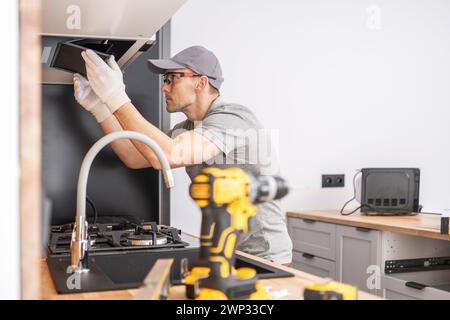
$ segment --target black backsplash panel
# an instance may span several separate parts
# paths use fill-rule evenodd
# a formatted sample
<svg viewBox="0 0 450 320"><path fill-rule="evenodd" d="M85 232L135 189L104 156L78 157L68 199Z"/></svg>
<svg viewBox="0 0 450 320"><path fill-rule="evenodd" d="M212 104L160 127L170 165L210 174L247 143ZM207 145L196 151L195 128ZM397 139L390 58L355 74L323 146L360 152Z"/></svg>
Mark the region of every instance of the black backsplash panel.
<svg viewBox="0 0 450 320"><path fill-rule="evenodd" d="M73 95L73 86L65 85L43 85L43 172L42 181L44 194L51 202L51 225L73 222L76 209L76 194L78 174L84 157L88 150L97 140L103 136L103 132L93 117L76 102ZM88 182L88 196L96 205L99 216L133 215L148 220L158 221L159 211L159 177L158 172L152 169L133 170L126 167L115 154L110 147L105 147L95 160L91 169ZM124 75L126 90L132 101L145 118L155 125L160 127L159 88L158 75L153 74L147 69L146 60L150 58L159 58L159 43L156 43L150 50L144 53L127 68ZM87 216L92 215L92 210L87 205Z"/></svg>

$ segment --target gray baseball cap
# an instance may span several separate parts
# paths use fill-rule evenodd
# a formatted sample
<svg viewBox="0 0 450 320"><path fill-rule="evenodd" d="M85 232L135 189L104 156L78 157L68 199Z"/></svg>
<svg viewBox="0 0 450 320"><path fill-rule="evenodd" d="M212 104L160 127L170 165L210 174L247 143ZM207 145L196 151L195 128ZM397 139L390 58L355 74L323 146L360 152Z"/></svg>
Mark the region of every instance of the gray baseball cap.
<svg viewBox="0 0 450 320"><path fill-rule="evenodd" d="M170 59L151 59L147 60L149 69L154 73L163 74L169 70L173 69L188 68L198 74L207 76L211 85L219 91L224 80L222 76L222 70L219 61L213 52L201 46L191 46L181 51Z"/></svg>

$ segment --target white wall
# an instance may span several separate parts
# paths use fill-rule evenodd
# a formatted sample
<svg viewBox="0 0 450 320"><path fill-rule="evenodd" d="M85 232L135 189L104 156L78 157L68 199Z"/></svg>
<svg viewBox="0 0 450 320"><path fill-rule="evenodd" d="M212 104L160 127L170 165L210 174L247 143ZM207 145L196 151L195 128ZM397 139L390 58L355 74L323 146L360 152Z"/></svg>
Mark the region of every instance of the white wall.
<svg viewBox="0 0 450 320"><path fill-rule="evenodd" d="M279 149L283 174L297 187L284 201L285 209L316 209L339 208L352 195L351 180L356 169L363 167L420 167L422 175L420 201L424 206L424 210L439 211L450 208L450 147L450 2L446 0L338 0L283 0L279 1L259 0L189 0L172 19L172 54L190 45L202 45L214 51L221 61L225 79L222 92L227 100L244 104L252 108L266 127L280 130ZM172 195L172 223L188 231L198 233L201 215L188 197L187 188L189 181L183 170L178 170L176 177L177 186ZM321 177L322 173L346 173L346 188L321 189ZM172 125L184 118L179 115L172 115Z"/></svg>
<svg viewBox="0 0 450 320"><path fill-rule="evenodd" d="M2 36L3 48L8 50L1 50L2 72L0 79L2 106L2 123L0 127L0 134L3 138L1 143L0 180L0 199L2 206L0 217L0 232L1 254L0 273L1 277L0 284L0 299L18 299L20 287L19 268L19 237L18 192L19 188L18 161L18 59L18 1L4 1L0 15L0 29L5 31Z"/></svg>

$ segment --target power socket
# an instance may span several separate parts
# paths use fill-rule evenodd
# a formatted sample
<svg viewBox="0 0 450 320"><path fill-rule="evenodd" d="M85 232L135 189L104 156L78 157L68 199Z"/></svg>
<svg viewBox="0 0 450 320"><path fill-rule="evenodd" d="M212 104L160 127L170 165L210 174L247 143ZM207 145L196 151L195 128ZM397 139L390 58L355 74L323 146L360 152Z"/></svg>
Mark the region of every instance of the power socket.
<svg viewBox="0 0 450 320"><path fill-rule="evenodd" d="M322 188L337 187L344 187L345 185L345 175L343 174L325 174L327 175L322 175Z"/></svg>

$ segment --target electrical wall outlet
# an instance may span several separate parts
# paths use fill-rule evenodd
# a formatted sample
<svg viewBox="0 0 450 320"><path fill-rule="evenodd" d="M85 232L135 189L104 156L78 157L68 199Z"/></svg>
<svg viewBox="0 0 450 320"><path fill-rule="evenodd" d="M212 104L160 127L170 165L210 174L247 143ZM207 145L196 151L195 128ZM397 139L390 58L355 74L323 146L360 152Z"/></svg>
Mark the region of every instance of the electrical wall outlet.
<svg viewBox="0 0 450 320"><path fill-rule="evenodd" d="M327 175L322 175L322 188L337 187L344 187L345 185L345 175L343 174L325 174Z"/></svg>

